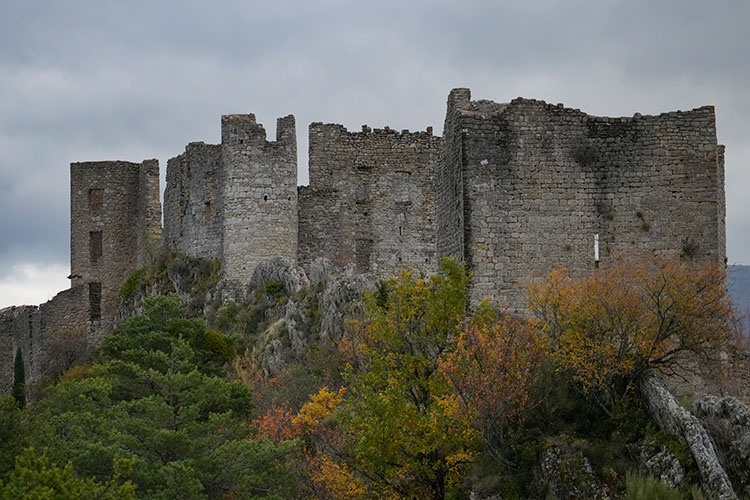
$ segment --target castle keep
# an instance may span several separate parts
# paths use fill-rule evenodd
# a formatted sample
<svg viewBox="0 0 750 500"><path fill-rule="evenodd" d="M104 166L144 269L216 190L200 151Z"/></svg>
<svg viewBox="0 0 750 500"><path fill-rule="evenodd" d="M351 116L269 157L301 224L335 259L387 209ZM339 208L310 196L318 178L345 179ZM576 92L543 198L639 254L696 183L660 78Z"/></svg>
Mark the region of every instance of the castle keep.
<svg viewBox="0 0 750 500"><path fill-rule="evenodd" d="M559 105L519 98L505 104L472 100L468 88L450 92L442 139L431 133L364 128L354 133L339 125L312 123L309 129L309 186L297 186L297 151L294 116L278 119L275 140L270 142L253 115L223 115L221 144L189 143L183 153L168 161L162 230L157 161L76 163L71 165L71 287L43 305L0 309L0 393L11 388L15 349L23 351L28 380L38 380L44 373L46 340L61 330L78 330L96 339L112 327L122 281L162 245L189 256L220 260L225 283L247 284L259 262L281 256L307 270L319 257L383 279L403 267L425 274L436 272L441 257L450 256L466 261L473 273L472 301L488 298L522 311L525 284L563 266L580 276L626 252L680 253L702 262L725 262L724 147L717 144L714 111L711 106L659 115L621 118L596 117ZM599 261L595 263L594 236L599 240Z"/></svg>

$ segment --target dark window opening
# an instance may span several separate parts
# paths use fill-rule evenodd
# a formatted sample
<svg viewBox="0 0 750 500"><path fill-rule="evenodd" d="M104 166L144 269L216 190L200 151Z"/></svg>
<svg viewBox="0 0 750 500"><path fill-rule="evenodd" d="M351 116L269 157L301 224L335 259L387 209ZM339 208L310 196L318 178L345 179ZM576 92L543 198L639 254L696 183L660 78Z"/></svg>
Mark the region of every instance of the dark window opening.
<svg viewBox="0 0 750 500"><path fill-rule="evenodd" d="M103 202L103 189L89 189L89 208L92 213L96 214L100 212L102 208Z"/></svg>
<svg viewBox="0 0 750 500"><path fill-rule="evenodd" d="M90 258L92 263L96 263L102 257L103 253L102 232L100 231L93 231L89 233L90 235Z"/></svg>
<svg viewBox="0 0 750 500"><path fill-rule="evenodd" d="M265 194L263 198L265 202L266 201L268 200L268 196L266 195Z"/></svg>
<svg viewBox="0 0 750 500"><path fill-rule="evenodd" d="M91 321L97 321L101 319L101 283L91 282L89 285L90 318Z"/></svg>
<svg viewBox="0 0 750 500"><path fill-rule="evenodd" d="M204 204L204 216L207 217L212 217L213 215L213 210L212 205L210 201L205 201Z"/></svg>
<svg viewBox="0 0 750 500"><path fill-rule="evenodd" d="M359 272L366 272L370 270L370 262L373 246L373 241L368 239L359 239L356 243L356 254L355 263Z"/></svg>

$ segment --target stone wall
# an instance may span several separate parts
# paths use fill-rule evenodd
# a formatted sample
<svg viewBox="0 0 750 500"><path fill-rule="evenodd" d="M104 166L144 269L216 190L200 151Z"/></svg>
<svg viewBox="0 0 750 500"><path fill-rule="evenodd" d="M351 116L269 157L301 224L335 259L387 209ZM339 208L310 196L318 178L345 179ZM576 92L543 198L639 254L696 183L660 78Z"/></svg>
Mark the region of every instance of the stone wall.
<svg viewBox="0 0 750 500"><path fill-rule="evenodd" d="M222 115L222 142L221 146L222 166L224 175L222 232L223 236L222 267L224 278L231 282L248 283L259 262L276 257L285 257L295 262L297 251L297 153L295 121L291 115L277 120L276 141L268 142L262 125L257 123L254 115Z"/></svg>
<svg viewBox="0 0 750 500"><path fill-rule="evenodd" d="M21 349L24 358L25 372L28 374L35 370L39 359L34 357L32 348L34 336L33 332L38 330L39 315L37 306L20 306L0 309L0 395L10 392L14 381L14 373L16 350Z"/></svg>
<svg viewBox="0 0 750 500"><path fill-rule="evenodd" d="M682 253L700 261L724 261L723 167L720 148L716 142L714 111L712 107L652 116L625 118L591 117L577 110L533 100L516 99L507 104L470 100L466 89L452 92L446 122L446 141L458 146L460 153L447 147L443 154L443 173L457 180L460 164L463 200L463 255L474 273L472 296L474 301L487 297L521 311L525 300L524 284L547 275L551 270L565 266L572 274L588 274L594 267L594 235L599 233L601 266L607 266L619 253ZM456 255L461 251L449 245L459 223L453 209L461 194L455 181L441 185L441 217L440 255Z"/></svg>
<svg viewBox="0 0 750 500"><path fill-rule="evenodd" d="M119 161L78 163L71 164L71 276L73 288L81 286L87 289L87 302L89 329L93 332L103 329L109 330L117 310L119 290L125 278L135 270L142 261L148 235L159 231L161 213L157 203L159 199L158 184L158 160L147 160L140 164Z"/></svg>
<svg viewBox="0 0 750 500"><path fill-rule="evenodd" d="M402 268L426 274L436 270L435 227L436 222L434 176L440 150L441 139L430 132L414 132L363 128L362 132L351 133L340 125L313 123L310 127L309 155L310 186L299 189L299 263L306 268L316 257L326 257L341 266L352 262L360 272L369 272L380 278L390 276Z"/></svg>
<svg viewBox="0 0 750 500"><path fill-rule="evenodd" d="M194 142L187 145L184 153L167 161L166 185L164 196L164 226L165 242L168 248L194 258L217 259L221 257L222 242L223 198L223 170L221 160L221 145L212 145L201 142Z"/></svg>
<svg viewBox="0 0 750 500"><path fill-rule="evenodd" d="M88 311L86 304L87 296L84 286L78 286L58 293L54 298L40 306L15 306L0 310L0 395L10 391L14 378L15 353L17 349L21 350L24 362L25 374L27 384L39 381L45 374L51 358L56 354L47 348L47 340L56 334L71 331L85 332L93 336L92 341L97 342L100 336L106 330L100 329L90 332L87 319Z"/></svg>

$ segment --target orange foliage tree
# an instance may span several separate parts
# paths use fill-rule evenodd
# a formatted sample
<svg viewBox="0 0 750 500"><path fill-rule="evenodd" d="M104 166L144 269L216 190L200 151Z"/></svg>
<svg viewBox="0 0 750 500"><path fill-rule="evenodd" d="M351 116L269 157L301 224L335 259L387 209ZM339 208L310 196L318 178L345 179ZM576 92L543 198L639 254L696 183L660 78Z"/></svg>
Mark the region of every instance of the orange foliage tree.
<svg viewBox="0 0 750 500"><path fill-rule="evenodd" d="M694 372L699 368L718 361L724 353L733 348L734 335L731 304L727 294L724 269L717 265L701 265L675 258L653 258L646 260L619 260L608 268L595 271L589 278L573 279L563 269L551 273L547 281L530 287L528 306L535 318L535 323L550 341L551 355L559 370L567 371L606 411L621 396L637 384L646 374L655 371L671 374Z"/></svg>
<svg viewBox="0 0 750 500"><path fill-rule="evenodd" d="M460 403L459 409L481 435L487 450L502 463L506 463L501 450L505 436L511 426L519 422L525 409L530 402L530 384L542 362L545 350L543 340L529 322L504 315L496 320L493 314L491 320L468 323L458 337L454 349L440 360L439 368L449 381Z"/></svg>

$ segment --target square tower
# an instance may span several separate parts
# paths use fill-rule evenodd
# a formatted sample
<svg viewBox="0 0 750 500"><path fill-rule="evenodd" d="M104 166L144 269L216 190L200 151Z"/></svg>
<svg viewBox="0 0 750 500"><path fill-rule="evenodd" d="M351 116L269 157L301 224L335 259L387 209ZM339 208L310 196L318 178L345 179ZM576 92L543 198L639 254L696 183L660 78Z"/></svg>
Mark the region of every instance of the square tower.
<svg viewBox="0 0 750 500"><path fill-rule="evenodd" d="M161 209L159 198L158 160L147 160L139 164L120 161L71 163L71 288L82 288L85 299L81 309L87 311L86 316L91 332L105 331L109 329L117 311L119 290L125 278L144 262L151 246L159 244L161 225Z"/></svg>

